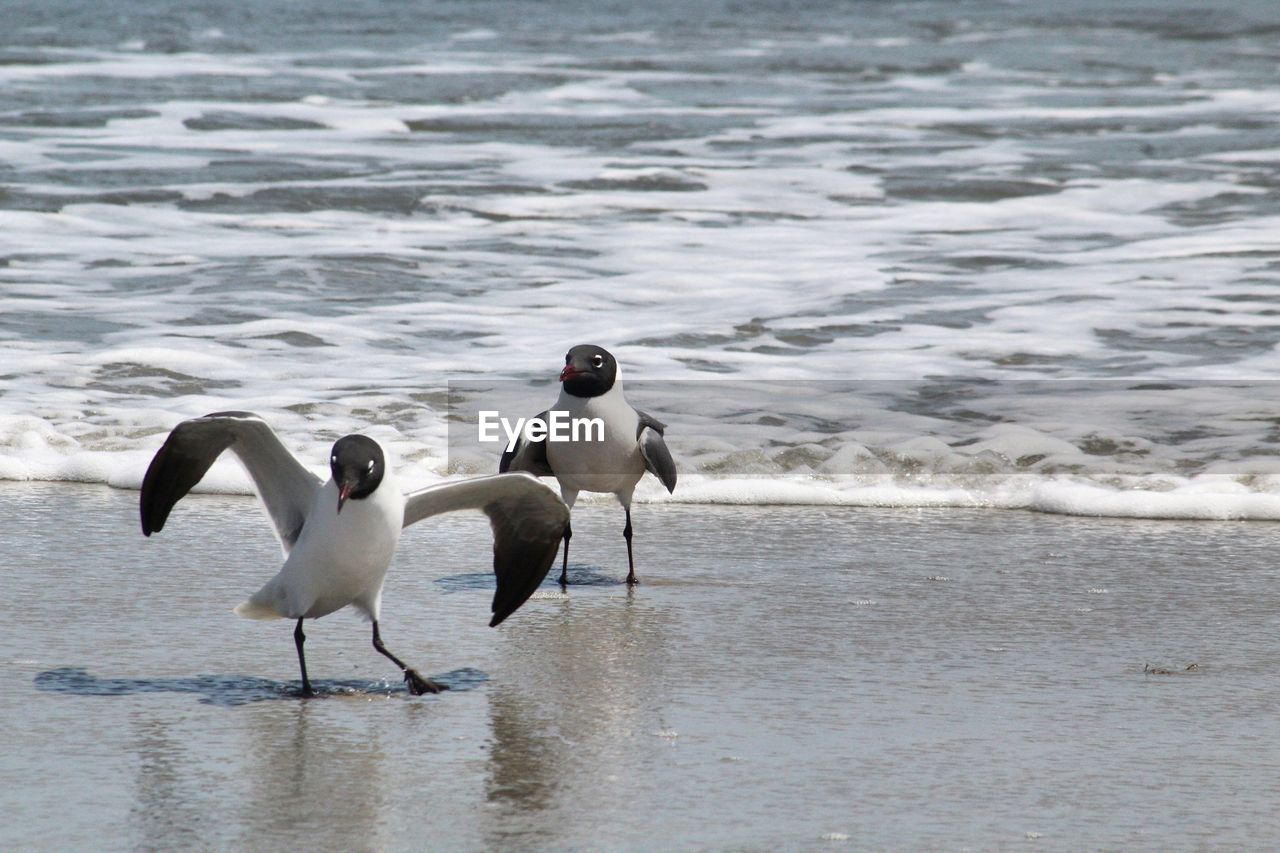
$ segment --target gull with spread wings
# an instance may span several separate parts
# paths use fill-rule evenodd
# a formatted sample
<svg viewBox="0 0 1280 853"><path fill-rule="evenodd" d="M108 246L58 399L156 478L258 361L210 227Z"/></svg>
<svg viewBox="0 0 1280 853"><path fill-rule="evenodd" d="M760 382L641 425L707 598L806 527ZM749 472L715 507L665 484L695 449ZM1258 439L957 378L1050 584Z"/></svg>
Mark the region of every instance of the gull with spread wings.
<svg viewBox="0 0 1280 853"><path fill-rule="evenodd" d="M403 528L431 516L456 510L479 509L489 517L494 536L494 571L497 581L490 626L496 626L518 609L541 583L555 557L570 515L567 506L553 490L527 474L504 474L436 485L404 494L376 441L363 435L347 435L334 443L329 460L331 478L325 483L303 466L262 418L249 412L222 412L182 422L174 428L151 462L141 489L140 508L143 534L160 532L175 504L195 486L224 451L230 450L244 466L266 508L286 557L281 571L235 610L249 619L296 619L294 634L304 695L313 695L304 654L303 620L319 618L349 605L371 620L373 648L399 666L410 691L416 695L448 688L422 676L385 648L378 629L383 584Z"/></svg>

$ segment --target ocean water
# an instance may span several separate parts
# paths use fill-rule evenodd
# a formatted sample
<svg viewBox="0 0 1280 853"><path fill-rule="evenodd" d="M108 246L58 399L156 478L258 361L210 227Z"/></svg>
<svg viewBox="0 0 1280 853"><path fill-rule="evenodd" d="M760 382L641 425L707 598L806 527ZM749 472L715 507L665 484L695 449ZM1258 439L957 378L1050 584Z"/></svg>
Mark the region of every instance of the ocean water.
<svg viewBox="0 0 1280 853"><path fill-rule="evenodd" d="M673 501L1015 507L1062 513L1190 518L1280 519L1277 388L1280 143L1280 5L1262 0L1211 10L1190 2L653 2L279 2L256 4L56 1L6 4L0 63L0 478L136 485L163 433L182 418L228 408L260 411L312 465L340 433L367 430L392 448L413 485L493 466L498 456L450 426L452 390L500 380L528 390L514 416L545 409L566 347L590 340L616 352L633 393L664 422L683 477ZM230 465L216 469L204 488L243 493L246 480ZM667 499L650 483L641 499Z"/></svg>

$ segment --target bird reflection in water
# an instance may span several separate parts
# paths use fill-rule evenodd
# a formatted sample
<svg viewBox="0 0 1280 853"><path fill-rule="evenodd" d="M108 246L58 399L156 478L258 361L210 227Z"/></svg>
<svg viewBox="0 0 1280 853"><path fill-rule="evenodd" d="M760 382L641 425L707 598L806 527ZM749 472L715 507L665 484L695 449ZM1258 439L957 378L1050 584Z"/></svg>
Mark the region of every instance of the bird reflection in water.
<svg viewBox="0 0 1280 853"><path fill-rule="evenodd" d="M502 648L501 681L489 692L490 732L486 785L489 802L506 807L488 810L490 840L494 845L520 837L527 843L567 841L559 833L569 828L561 822L536 817L547 810L574 809L584 791L595 801L602 790L617 789L619 801L627 801L626 780L634 776L634 766L651 760L651 751L662 749L665 743L653 733L668 729L661 716L668 692L667 611L630 593L603 598L580 596L564 602L562 618L531 620L510 628Z"/></svg>
<svg viewBox="0 0 1280 853"><path fill-rule="evenodd" d="M381 735L377 727L331 725L324 717L313 718L323 710L308 703L278 704L258 716L246 730L253 743L246 769L251 780L249 801L245 803L241 826L246 835L234 845L247 848L270 843L272 838L291 842L297 839L299 826L324 827L324 845L336 849L379 849L388 846L386 815L389 807L386 771L394 763L383 748Z"/></svg>

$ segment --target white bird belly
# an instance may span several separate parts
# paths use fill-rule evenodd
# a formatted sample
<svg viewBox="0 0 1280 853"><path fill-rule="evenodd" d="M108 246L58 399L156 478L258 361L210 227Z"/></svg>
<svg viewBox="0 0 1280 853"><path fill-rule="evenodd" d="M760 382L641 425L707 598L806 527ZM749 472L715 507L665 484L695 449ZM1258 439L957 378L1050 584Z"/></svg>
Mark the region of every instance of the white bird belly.
<svg viewBox="0 0 1280 853"><path fill-rule="evenodd" d="M549 443L547 450L548 461L562 487L578 491L613 493L631 492L645 471L643 458L636 443L632 441L630 447L584 442Z"/></svg>
<svg viewBox="0 0 1280 853"><path fill-rule="evenodd" d="M562 488L581 491L630 494L645 471L645 464L636 439L639 420L635 412L620 396L612 394L585 400L562 395L555 408L568 412L572 419L599 419L603 426L602 441L599 430L588 427L571 433L568 441L547 440L547 460Z"/></svg>
<svg viewBox="0 0 1280 853"><path fill-rule="evenodd" d="M279 573L243 606L243 616L261 616L274 609L276 615L287 618L319 618L353 603L371 619L378 619L381 590L403 526L404 498L395 484L385 482L367 499L349 499L337 514L337 489L331 482L321 489L302 534Z"/></svg>

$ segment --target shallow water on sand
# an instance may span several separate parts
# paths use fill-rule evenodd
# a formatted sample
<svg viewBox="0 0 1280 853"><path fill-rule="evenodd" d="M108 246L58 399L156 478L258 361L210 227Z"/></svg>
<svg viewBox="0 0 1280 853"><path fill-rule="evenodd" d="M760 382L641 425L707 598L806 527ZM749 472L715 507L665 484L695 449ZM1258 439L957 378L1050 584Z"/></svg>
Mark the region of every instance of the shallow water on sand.
<svg viewBox="0 0 1280 853"><path fill-rule="evenodd" d="M0 722L7 745L0 763L0 800L4 848L316 845L322 848L613 848L998 847L1034 843L1037 848L1259 846L1277 838L1273 771L1280 761L1275 528L1268 524L1068 518L1022 512L791 507L639 507L634 523L642 586L629 594L617 507L590 503L576 509L573 576L588 580L563 596L550 584L498 630L488 630L487 527L481 517L453 516L409 530L387 587L382 629L389 648L456 688L436 697L411 698L369 644L366 625L346 613L311 624L307 652L322 697L299 700L290 623L248 623L229 611L275 569L277 550L252 500L198 496L182 504L163 533L147 541L137 531L135 494L96 486L0 485L8 595L0 631Z"/></svg>

